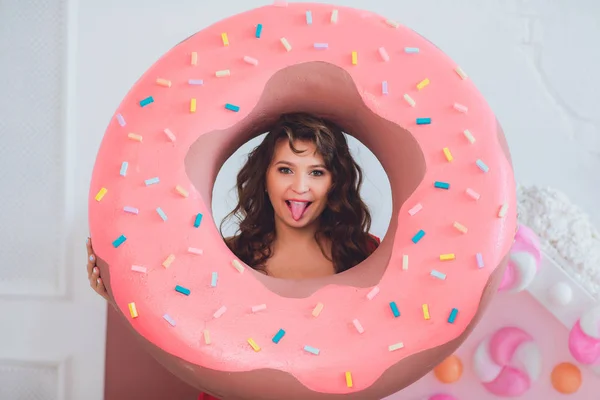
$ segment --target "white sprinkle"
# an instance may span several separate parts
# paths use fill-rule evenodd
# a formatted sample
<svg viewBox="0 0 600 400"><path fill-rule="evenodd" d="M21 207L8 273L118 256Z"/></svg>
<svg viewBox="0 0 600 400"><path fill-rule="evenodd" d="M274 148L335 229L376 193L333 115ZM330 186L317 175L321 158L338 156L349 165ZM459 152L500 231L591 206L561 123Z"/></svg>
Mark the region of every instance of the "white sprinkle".
<svg viewBox="0 0 600 400"><path fill-rule="evenodd" d="M358 332L361 334L364 332L364 329L358 320L359 319L354 319L352 322Z"/></svg>
<svg viewBox="0 0 600 400"><path fill-rule="evenodd" d="M285 37L282 37L280 40L280 41L286 50L288 52L292 50L292 47L288 41Z"/></svg>
<svg viewBox="0 0 600 400"><path fill-rule="evenodd" d="M458 222L454 222L453 227L456 229L460 232L464 234L466 234L468 231L468 229L463 225Z"/></svg>
<svg viewBox="0 0 600 400"><path fill-rule="evenodd" d="M176 326L176 322L167 314L164 314L163 317L171 326Z"/></svg>
<svg viewBox="0 0 600 400"><path fill-rule="evenodd" d="M476 192L472 189L471 188L467 188L466 191L467 195L475 200L477 200L480 198L480 194Z"/></svg>
<svg viewBox="0 0 600 400"><path fill-rule="evenodd" d="M130 206L126 206L122 209L126 212L132 214L138 215L139 213L139 209Z"/></svg>
<svg viewBox="0 0 600 400"><path fill-rule="evenodd" d="M188 84L193 85L203 85L203 80L199 79L190 79L189 81L188 79Z"/></svg>
<svg viewBox="0 0 600 400"><path fill-rule="evenodd" d="M402 260L402 270L408 270L409 264L409 256L407 255L403 255Z"/></svg>
<svg viewBox="0 0 600 400"><path fill-rule="evenodd" d="M338 10L336 9L332 11L331 18L330 22L333 24L336 24L338 20Z"/></svg>
<svg viewBox="0 0 600 400"><path fill-rule="evenodd" d="M229 69L225 69L227 70L220 70L215 72L216 77L223 77L230 76L231 74Z"/></svg>
<svg viewBox="0 0 600 400"><path fill-rule="evenodd" d="M131 270L135 272L145 273L147 272L147 268L142 266L134 265L132 265Z"/></svg>
<svg viewBox="0 0 600 400"><path fill-rule="evenodd" d="M499 210L498 215L499 218L502 218L506 216L508 209L508 203L504 203Z"/></svg>
<svg viewBox="0 0 600 400"><path fill-rule="evenodd" d="M378 294L380 290L379 287L375 286L367 295L367 297L370 301L371 300Z"/></svg>
<svg viewBox="0 0 600 400"><path fill-rule="evenodd" d="M203 331L203 333L205 344L210 345L211 343L211 339L209 329L208 331L207 329Z"/></svg>
<svg viewBox="0 0 600 400"><path fill-rule="evenodd" d="M258 64L258 60L254 58L248 56L244 56L243 60L247 63L252 65L257 66Z"/></svg>
<svg viewBox="0 0 600 400"><path fill-rule="evenodd" d="M390 59L389 55L387 51L384 47L380 47L378 50L381 57L385 62L388 62Z"/></svg>
<svg viewBox="0 0 600 400"><path fill-rule="evenodd" d="M402 342L400 342L389 346L388 349L390 352L401 349L405 346L404 345Z"/></svg>
<svg viewBox="0 0 600 400"><path fill-rule="evenodd" d="M392 20L388 19L385 21L388 26L389 24L389 26L397 29L399 27L399 23L396 22Z"/></svg>
<svg viewBox="0 0 600 400"><path fill-rule="evenodd" d="M220 317L226 312L227 308L224 306L223 306L217 310L213 315L214 318L218 318Z"/></svg>
<svg viewBox="0 0 600 400"><path fill-rule="evenodd" d="M242 273L244 272L244 268L243 266L238 260L234 259L235 260L232 260L231 264L238 272Z"/></svg>
<svg viewBox="0 0 600 400"><path fill-rule="evenodd" d="M464 105L458 103L454 103L453 108L458 111L462 113L467 113L468 111L468 107Z"/></svg>
<svg viewBox="0 0 600 400"><path fill-rule="evenodd" d="M190 64L194 66L197 65L198 58L198 54L197 52L193 52L191 53Z"/></svg>
<svg viewBox="0 0 600 400"><path fill-rule="evenodd" d="M265 310L267 308L266 304L259 304L261 305L256 305L251 307L252 312L254 313Z"/></svg>
<svg viewBox="0 0 600 400"><path fill-rule="evenodd" d="M408 94L404 94L404 96L403 96L405 100L411 107L415 107L416 103L415 102Z"/></svg>
<svg viewBox="0 0 600 400"><path fill-rule="evenodd" d="M314 43L314 48L317 49L327 49L328 47L328 43Z"/></svg>
<svg viewBox="0 0 600 400"><path fill-rule="evenodd" d="M175 142L176 141L176 137L175 136L170 129L166 128L163 132L164 132L167 137L168 137L171 142Z"/></svg>
<svg viewBox="0 0 600 400"><path fill-rule="evenodd" d="M199 255L203 255L203 250L201 249L190 247L188 248L188 252L194 254Z"/></svg>
<svg viewBox="0 0 600 400"><path fill-rule="evenodd" d="M414 206L408 211L411 216L413 216L419 212L423 208L421 204L419 203Z"/></svg>
<svg viewBox="0 0 600 400"><path fill-rule="evenodd" d="M463 134L471 144L475 143L475 138L468 129L466 130L464 130Z"/></svg>
<svg viewBox="0 0 600 400"><path fill-rule="evenodd" d="M455 70L458 75L464 80L468 78L468 75L459 67L458 66Z"/></svg>

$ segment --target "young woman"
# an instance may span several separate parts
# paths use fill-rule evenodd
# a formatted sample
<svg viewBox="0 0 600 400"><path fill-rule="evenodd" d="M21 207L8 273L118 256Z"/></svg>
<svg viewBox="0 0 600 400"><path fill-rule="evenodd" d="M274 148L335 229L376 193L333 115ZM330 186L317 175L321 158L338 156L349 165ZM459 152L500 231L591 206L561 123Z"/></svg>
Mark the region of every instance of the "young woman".
<svg viewBox="0 0 600 400"><path fill-rule="evenodd" d="M252 151L237 177L238 204L221 224L221 229L228 219L237 218L239 227L235 235L225 239L227 246L242 261L256 270L274 277L286 279L307 279L339 273L355 266L364 260L378 247L379 239L369 234L371 218L368 208L361 198L362 171L351 156L346 139L340 127L327 120L305 113L283 114L259 146ZM92 289L111 302L96 266L90 239L88 239L88 275ZM209 400L214 398L201 394L200 399Z"/></svg>

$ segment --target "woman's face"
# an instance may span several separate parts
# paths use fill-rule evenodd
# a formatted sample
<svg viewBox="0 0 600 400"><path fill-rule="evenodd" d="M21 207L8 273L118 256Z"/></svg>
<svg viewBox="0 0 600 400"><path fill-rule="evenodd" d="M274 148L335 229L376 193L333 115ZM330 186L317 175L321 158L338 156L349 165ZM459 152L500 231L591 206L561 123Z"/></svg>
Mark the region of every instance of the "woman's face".
<svg viewBox="0 0 600 400"><path fill-rule="evenodd" d="M327 205L327 194L331 186L332 178L331 174L325 167L324 161L321 155L317 153L315 144L309 141L294 141L294 147L303 153L297 154L292 151L287 140L283 139L277 142L272 161L267 171L266 180L266 188L275 213L275 218L287 225L294 228L303 228L316 221Z"/></svg>

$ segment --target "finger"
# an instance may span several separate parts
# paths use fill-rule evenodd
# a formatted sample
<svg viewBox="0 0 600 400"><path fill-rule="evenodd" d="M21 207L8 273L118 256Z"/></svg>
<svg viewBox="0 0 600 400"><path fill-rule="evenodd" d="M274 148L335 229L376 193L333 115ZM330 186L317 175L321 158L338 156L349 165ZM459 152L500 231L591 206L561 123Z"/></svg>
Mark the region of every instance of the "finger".
<svg viewBox="0 0 600 400"><path fill-rule="evenodd" d="M98 278L97 281L97 287L96 291L104 298L109 301L109 297L103 282L101 278Z"/></svg>
<svg viewBox="0 0 600 400"><path fill-rule="evenodd" d="M88 252L88 256L92 254L93 254L93 250L92 246L91 239L89 236L86 241L86 247Z"/></svg>
<svg viewBox="0 0 600 400"><path fill-rule="evenodd" d="M96 259L94 255L93 254L89 254L91 255L88 255L87 267L88 277L91 277L93 269L95 268L96 264Z"/></svg>

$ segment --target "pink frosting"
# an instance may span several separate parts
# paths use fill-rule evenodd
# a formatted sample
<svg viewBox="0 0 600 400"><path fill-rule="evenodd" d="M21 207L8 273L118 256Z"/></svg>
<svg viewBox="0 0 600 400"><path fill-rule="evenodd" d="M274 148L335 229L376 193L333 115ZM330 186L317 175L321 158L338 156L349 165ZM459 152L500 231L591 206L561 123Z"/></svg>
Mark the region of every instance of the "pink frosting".
<svg viewBox="0 0 600 400"><path fill-rule="evenodd" d="M447 394L435 394L435 395L430 396L428 400L458 400L457 398L451 395Z"/></svg>
<svg viewBox="0 0 600 400"><path fill-rule="evenodd" d="M600 361L600 340L587 335L582 329L580 320L579 319L572 329L569 336L569 349L574 358L580 363L588 365L594 364Z"/></svg>
<svg viewBox="0 0 600 400"><path fill-rule="evenodd" d="M525 253L533 257L534 265L531 262L526 265L518 265L519 262L529 261L529 258L512 257L509 262L501 284L498 290L503 291L520 287L526 286L530 283L522 280L528 278L519 271L524 270L529 273L525 275L530 277L536 273L540 268L542 257L540 246L539 238L535 232L525 225L520 224L517 231L514 242L511 249L511 257L520 253ZM535 271L526 271L533 266L535 267Z"/></svg>

